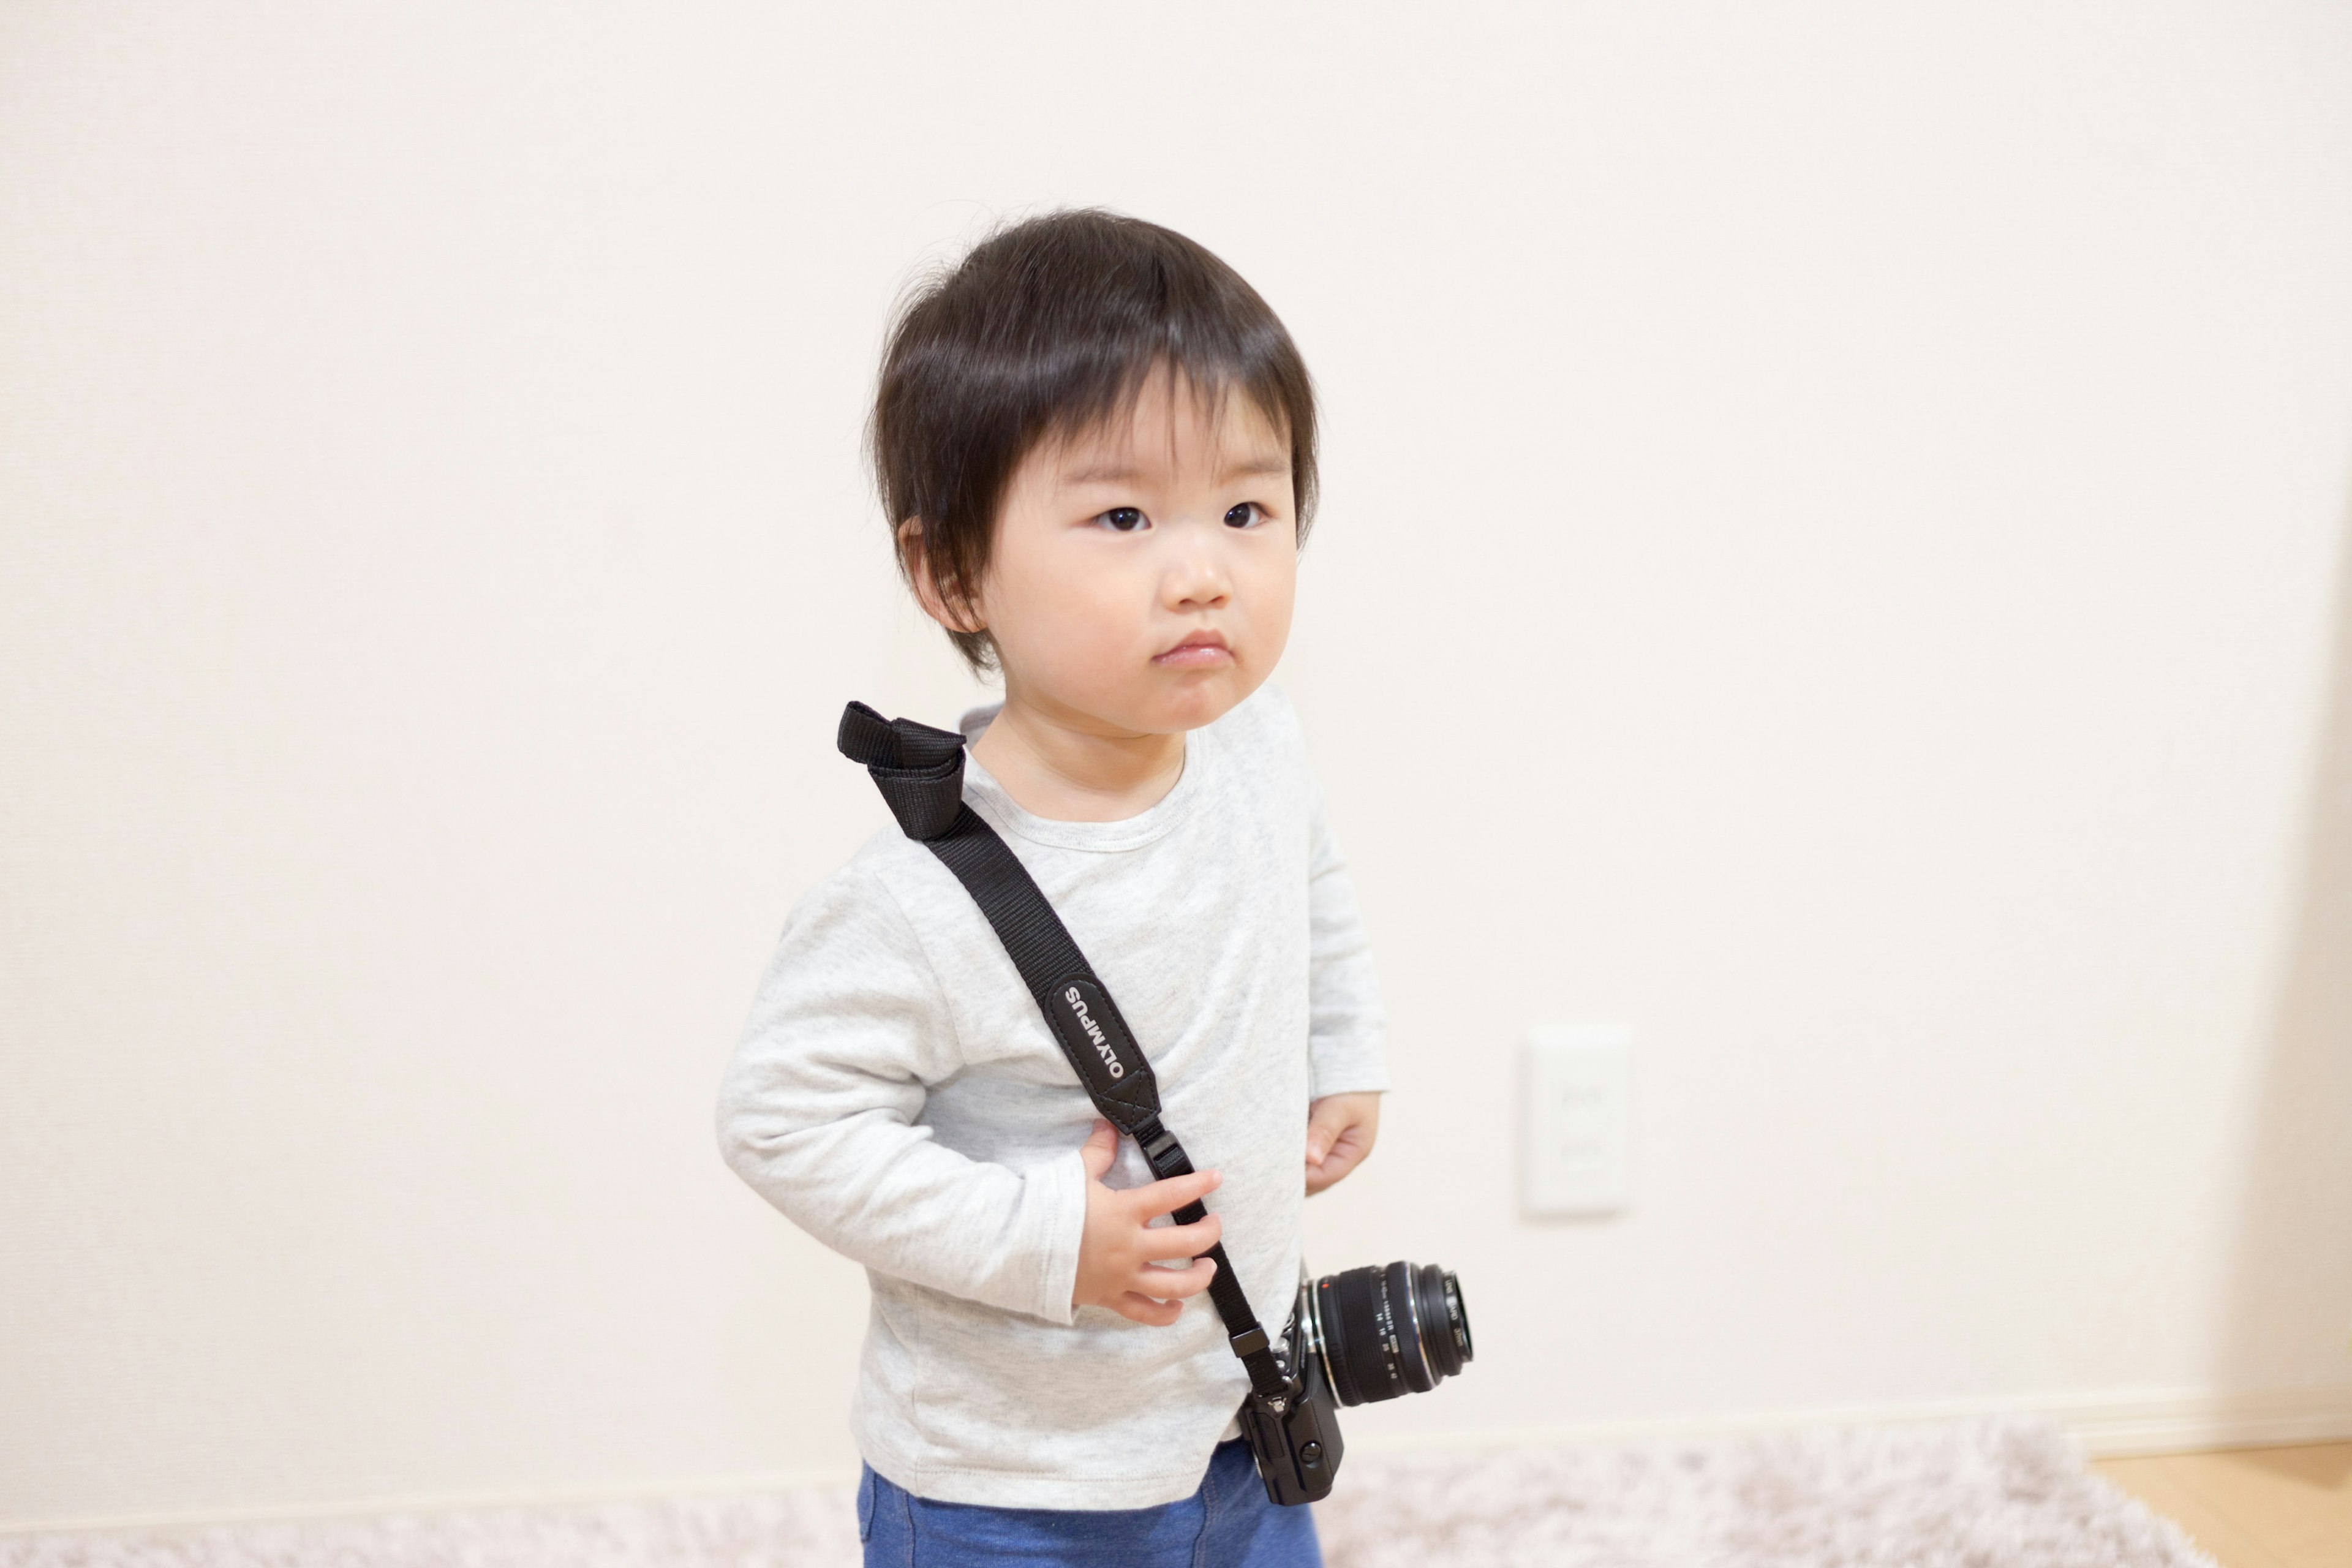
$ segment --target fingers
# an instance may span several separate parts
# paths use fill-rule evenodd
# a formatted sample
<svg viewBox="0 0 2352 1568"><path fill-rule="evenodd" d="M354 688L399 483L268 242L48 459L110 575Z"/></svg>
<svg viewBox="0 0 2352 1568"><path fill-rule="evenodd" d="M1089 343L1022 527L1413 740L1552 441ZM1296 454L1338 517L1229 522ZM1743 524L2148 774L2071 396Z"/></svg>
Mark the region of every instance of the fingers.
<svg viewBox="0 0 2352 1568"><path fill-rule="evenodd" d="M1177 1321L1183 1307L1179 1301L1160 1301L1135 1292L1129 1292L1105 1303L1114 1311L1134 1321L1150 1326L1168 1327Z"/></svg>
<svg viewBox="0 0 2352 1568"><path fill-rule="evenodd" d="M1111 1310L1136 1321L1162 1327L1173 1324L1180 1316L1183 1301L1204 1291L1214 1273L1214 1264L1204 1258L1185 1269L1139 1268L1134 1288L1104 1302Z"/></svg>
<svg viewBox="0 0 2352 1568"><path fill-rule="evenodd" d="M1325 1166L1336 1166L1343 1169L1351 1168L1369 1152L1370 1141L1360 1127L1349 1127L1341 1132L1327 1150L1322 1159L1313 1163Z"/></svg>
<svg viewBox="0 0 2352 1568"><path fill-rule="evenodd" d="M1326 1189L1349 1174L1370 1152L1378 1132L1381 1100L1376 1092L1330 1095L1314 1101L1310 1108L1306 1147L1306 1192L1310 1195Z"/></svg>
<svg viewBox="0 0 2352 1568"><path fill-rule="evenodd" d="M1306 1160L1311 1165L1322 1163L1350 1122L1345 1109L1333 1107L1328 1100L1318 1102L1310 1116L1306 1146Z"/></svg>
<svg viewBox="0 0 2352 1568"><path fill-rule="evenodd" d="M1192 1259L1205 1254L1222 1239L1222 1223L1219 1215L1211 1214L1202 1219L1189 1225L1146 1227L1143 1233L1140 1256L1150 1260Z"/></svg>
<svg viewBox="0 0 2352 1568"><path fill-rule="evenodd" d="M1377 1132L1381 1096L1375 1092L1354 1092L1323 1096L1310 1104L1306 1142L1306 1162L1310 1165L1324 1163L1335 1148L1343 1150L1351 1143L1360 1146L1360 1152L1368 1151Z"/></svg>
<svg viewBox="0 0 2352 1568"><path fill-rule="evenodd" d="M1196 1296L1206 1289L1215 1271L1215 1265L1212 1259L1202 1257L1184 1268L1173 1269L1148 1266L1138 1270L1136 1292L1156 1298L1180 1300Z"/></svg>
<svg viewBox="0 0 2352 1568"><path fill-rule="evenodd" d="M1111 1123L1097 1118L1081 1152L1087 1177L1089 1181L1098 1181L1105 1175L1116 1157L1118 1134Z"/></svg>
<svg viewBox="0 0 2352 1568"><path fill-rule="evenodd" d="M1204 1197L1221 1184L1221 1175L1213 1170L1164 1179L1132 1190L1129 1195L1139 1215L1148 1218L1169 1213Z"/></svg>
<svg viewBox="0 0 2352 1568"><path fill-rule="evenodd" d="M1144 1267L1137 1268L1131 1280L1132 1289L1098 1298L1092 1302L1139 1323L1165 1328L1178 1321L1185 1300L1204 1291L1215 1273L1213 1262L1203 1258L1182 1270Z"/></svg>
<svg viewBox="0 0 2352 1568"><path fill-rule="evenodd" d="M1360 1145L1344 1142L1319 1163L1308 1165L1306 1174L1306 1192L1312 1196L1334 1184L1346 1176L1360 1163L1367 1151Z"/></svg>

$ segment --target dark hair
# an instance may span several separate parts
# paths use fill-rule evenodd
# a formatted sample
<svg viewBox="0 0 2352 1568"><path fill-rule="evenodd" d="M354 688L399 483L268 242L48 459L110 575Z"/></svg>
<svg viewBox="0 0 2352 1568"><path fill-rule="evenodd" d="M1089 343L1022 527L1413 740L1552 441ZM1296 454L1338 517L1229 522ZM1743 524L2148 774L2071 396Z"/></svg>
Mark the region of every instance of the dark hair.
<svg viewBox="0 0 2352 1568"><path fill-rule="evenodd" d="M969 605L991 561L998 510L1016 467L1045 438L1089 429L1130 406L1149 375L1160 369L1181 374L1213 407L1237 388L1289 443L1297 537L1304 542L1317 493L1317 417L1311 379L1289 334L1262 298L1232 268L1199 244L1158 225L1097 209L1055 212L999 228L955 265L910 291L888 333L868 436L876 481L891 528L919 518L929 575L950 605ZM976 671L994 665L995 646L985 631L948 634ZM912 578L908 551L896 555Z"/></svg>

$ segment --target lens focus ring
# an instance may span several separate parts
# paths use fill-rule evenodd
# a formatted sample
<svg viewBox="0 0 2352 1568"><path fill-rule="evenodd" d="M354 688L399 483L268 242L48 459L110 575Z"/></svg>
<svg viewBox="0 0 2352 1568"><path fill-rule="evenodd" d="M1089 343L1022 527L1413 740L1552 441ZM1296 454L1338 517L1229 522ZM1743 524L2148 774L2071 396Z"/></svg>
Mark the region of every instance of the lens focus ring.
<svg viewBox="0 0 2352 1568"><path fill-rule="evenodd" d="M1307 1296L1315 1319L1311 1331L1326 1366L1333 1392L1343 1406L1391 1399L1409 1392L1428 1392L1446 1376L1456 1374L1471 1358L1469 1330L1456 1277L1436 1267L1400 1263L1353 1269L1316 1280Z"/></svg>

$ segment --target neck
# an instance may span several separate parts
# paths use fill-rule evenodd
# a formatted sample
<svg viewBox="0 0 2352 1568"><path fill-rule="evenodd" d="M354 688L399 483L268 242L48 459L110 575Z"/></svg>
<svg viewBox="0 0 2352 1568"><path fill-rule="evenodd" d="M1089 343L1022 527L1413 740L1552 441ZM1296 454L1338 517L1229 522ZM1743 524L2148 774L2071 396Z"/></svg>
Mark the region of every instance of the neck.
<svg viewBox="0 0 2352 1568"><path fill-rule="evenodd" d="M1139 814L1165 796L1181 776L1184 759L1184 734L1123 731L1081 714L1026 700L1008 682L1006 702L972 748L972 753L1022 808L1048 820L1116 822Z"/></svg>

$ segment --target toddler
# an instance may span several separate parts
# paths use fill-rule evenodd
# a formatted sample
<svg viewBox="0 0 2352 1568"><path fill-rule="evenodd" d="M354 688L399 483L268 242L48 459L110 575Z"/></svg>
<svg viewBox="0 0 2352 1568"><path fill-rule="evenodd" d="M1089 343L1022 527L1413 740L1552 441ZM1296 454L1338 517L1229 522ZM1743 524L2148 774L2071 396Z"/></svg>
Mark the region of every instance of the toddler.
<svg viewBox="0 0 2352 1568"><path fill-rule="evenodd" d="M1317 414L1308 373L1282 323L1236 272L1180 234L1118 215L1079 210L1005 227L913 297L889 334L870 432L877 479L909 586L975 669L1002 671L1003 703L965 715L964 802L1008 842L1101 977L1157 1072L1164 1115L1201 1170L1160 1182L1095 1109L973 897L925 847L887 826L792 913L721 1089L719 1141L731 1167L798 1225L868 1269L873 1301L851 1421L866 1466L858 1501L867 1563L1317 1564L1309 1510L1270 1504L1234 1420L1249 1383L1204 1292L1218 1240L1268 1331L1278 1332L1299 1284L1301 1199L1344 1177L1371 1150L1384 1087L1381 1010L1363 925L1289 706L1265 681L1284 649L1316 487ZM1164 1217L1205 1196L1208 1217L1177 1226Z"/></svg>

